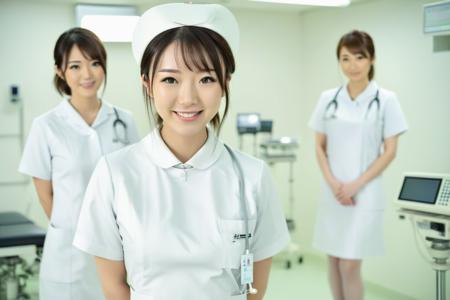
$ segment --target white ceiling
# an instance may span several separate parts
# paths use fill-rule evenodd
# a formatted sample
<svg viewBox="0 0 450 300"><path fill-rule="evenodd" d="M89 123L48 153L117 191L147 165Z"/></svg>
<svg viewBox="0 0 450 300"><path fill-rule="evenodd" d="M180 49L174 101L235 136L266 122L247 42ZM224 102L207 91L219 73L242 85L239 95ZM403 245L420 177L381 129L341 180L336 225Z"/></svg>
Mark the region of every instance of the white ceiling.
<svg viewBox="0 0 450 300"><path fill-rule="evenodd" d="M18 0L20 1L47 2L70 3L75 4L79 3L121 5L152 6L157 4L175 2L211 3L217 3L232 8L243 9L241 8L269 11L299 12L312 9L317 9L319 8L314 6L298 5L274 4L244 0L201 0L187 1L165 0ZM352 5L361 2L375 1L377 0L352 0Z"/></svg>

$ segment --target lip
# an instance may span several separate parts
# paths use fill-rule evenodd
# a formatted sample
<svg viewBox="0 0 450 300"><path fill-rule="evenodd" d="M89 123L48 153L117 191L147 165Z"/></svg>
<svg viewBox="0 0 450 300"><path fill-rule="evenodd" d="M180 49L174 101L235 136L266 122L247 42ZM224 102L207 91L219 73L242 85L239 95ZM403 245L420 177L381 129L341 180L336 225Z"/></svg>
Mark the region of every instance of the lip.
<svg viewBox="0 0 450 300"><path fill-rule="evenodd" d="M201 110L199 111L173 111L173 114L180 120L184 122L192 122L198 119L201 115L203 111Z"/></svg>
<svg viewBox="0 0 450 300"><path fill-rule="evenodd" d="M91 81L93 82L89 82L81 83L80 86L87 89L93 88L95 85L95 81Z"/></svg>

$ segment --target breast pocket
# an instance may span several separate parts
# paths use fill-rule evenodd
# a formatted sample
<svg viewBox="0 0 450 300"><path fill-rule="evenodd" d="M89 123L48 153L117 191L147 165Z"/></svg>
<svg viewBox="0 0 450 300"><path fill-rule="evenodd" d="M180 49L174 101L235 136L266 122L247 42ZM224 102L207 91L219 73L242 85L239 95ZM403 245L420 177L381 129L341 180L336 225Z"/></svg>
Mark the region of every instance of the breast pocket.
<svg viewBox="0 0 450 300"><path fill-rule="evenodd" d="M240 261L241 255L245 253L245 242L246 232L245 228L246 224L245 220L240 220L220 219L220 226L221 234L224 246L224 268L229 269L239 269L240 265ZM251 219L253 220L248 220L248 226L249 232L247 233L249 237L249 245L251 245L254 235L256 223L256 219Z"/></svg>

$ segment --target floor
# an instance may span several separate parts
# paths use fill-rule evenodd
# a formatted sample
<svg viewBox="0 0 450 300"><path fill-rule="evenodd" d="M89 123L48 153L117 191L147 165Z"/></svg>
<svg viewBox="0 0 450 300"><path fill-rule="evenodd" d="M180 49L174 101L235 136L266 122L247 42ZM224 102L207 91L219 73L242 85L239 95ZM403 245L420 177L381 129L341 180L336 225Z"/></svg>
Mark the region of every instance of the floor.
<svg viewBox="0 0 450 300"><path fill-rule="evenodd" d="M275 260L272 268L268 290L264 299L267 300L291 300L302 299L332 300L327 281L324 262L315 257L305 257L302 264L293 263L290 269L285 269L286 262L280 259ZM366 284L365 300L417 300L370 284ZM32 300L38 300L37 292L38 288L37 277L33 277L28 282L26 289Z"/></svg>

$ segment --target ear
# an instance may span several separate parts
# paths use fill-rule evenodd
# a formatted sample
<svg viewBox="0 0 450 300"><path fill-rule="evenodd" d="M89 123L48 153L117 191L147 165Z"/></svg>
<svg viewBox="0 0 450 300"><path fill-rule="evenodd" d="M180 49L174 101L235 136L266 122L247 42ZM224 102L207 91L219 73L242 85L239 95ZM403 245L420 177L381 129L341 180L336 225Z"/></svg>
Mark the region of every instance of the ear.
<svg viewBox="0 0 450 300"><path fill-rule="evenodd" d="M148 95L152 98L153 96L150 89L151 86L150 81L146 75L142 74L141 76L141 80L142 84L145 88Z"/></svg>
<svg viewBox="0 0 450 300"><path fill-rule="evenodd" d="M63 80L65 80L64 75L61 69L60 69L55 65L54 67L55 73L57 76Z"/></svg>

